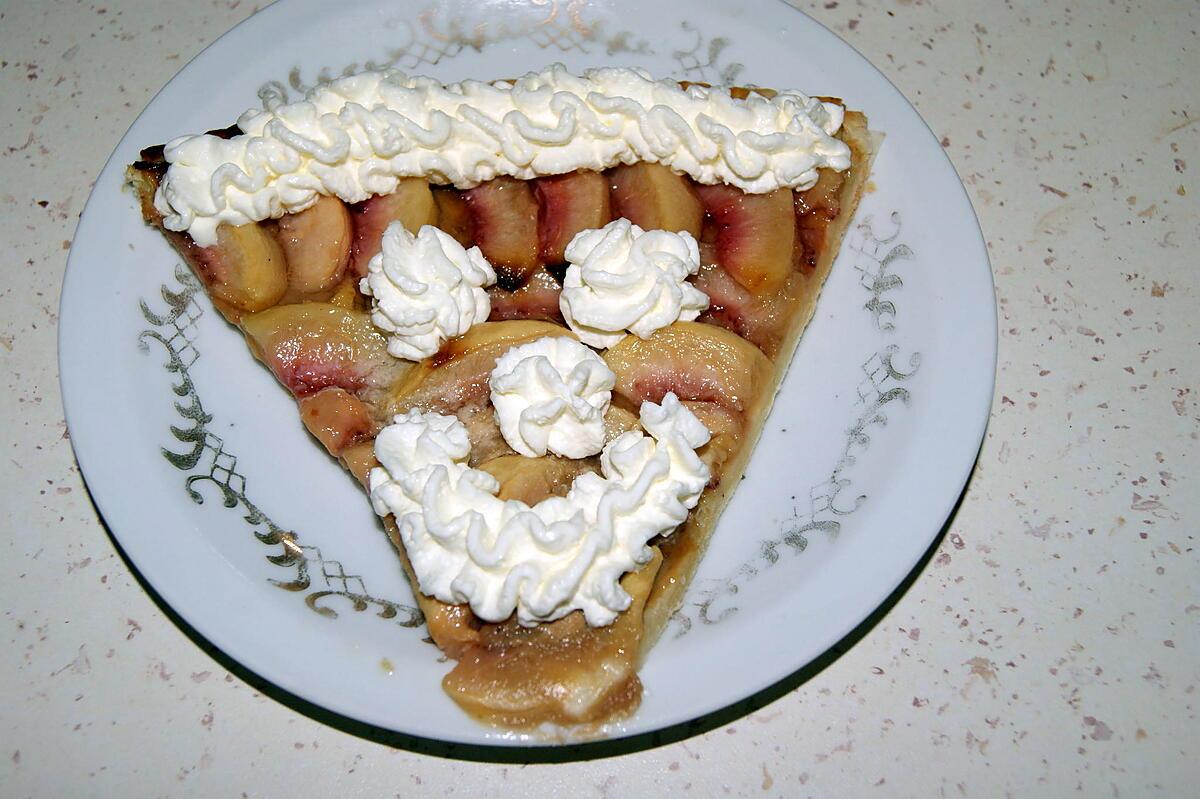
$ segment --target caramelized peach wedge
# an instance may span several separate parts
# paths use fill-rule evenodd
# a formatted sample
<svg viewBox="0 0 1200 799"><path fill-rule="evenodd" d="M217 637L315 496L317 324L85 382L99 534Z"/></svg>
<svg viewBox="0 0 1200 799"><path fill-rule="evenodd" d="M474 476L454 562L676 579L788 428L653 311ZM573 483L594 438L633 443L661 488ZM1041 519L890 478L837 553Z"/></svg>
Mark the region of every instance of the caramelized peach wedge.
<svg viewBox="0 0 1200 799"><path fill-rule="evenodd" d="M407 368L387 354L385 339L373 326L366 312L348 310L331 304L315 302L281 306L243 317L242 326L253 351L272 371L282 384L300 398L332 386L354 393L370 385L380 385Z"/></svg>
<svg viewBox="0 0 1200 799"><path fill-rule="evenodd" d="M538 238L538 207L533 190L527 182L502 176L467 191L464 196L470 211L476 244L495 269L502 287L511 289L519 287L540 265Z"/></svg>
<svg viewBox="0 0 1200 799"><path fill-rule="evenodd" d="M694 322L677 322L643 339L630 335L603 354L604 360L616 376L614 392L637 408L643 401L659 402L667 392L673 392L682 400L713 402L740 414L753 413L769 393L774 372L773 366L763 353L739 336L721 328Z"/></svg>
<svg viewBox="0 0 1200 799"><path fill-rule="evenodd" d="M700 317L699 321L720 326L735 333L759 347L768 357L773 358L778 354L797 303L803 298L809 283L800 271L791 271L780 290L766 295L755 295L740 284L715 260L702 266L693 284L709 297L710 305Z"/></svg>
<svg viewBox="0 0 1200 799"><path fill-rule="evenodd" d="M538 230L541 260L549 265L563 263L566 247L575 236L583 230L601 228L611 220L611 207L607 182L601 174L590 170L581 170L563 175L540 178L535 181L535 190L538 202Z"/></svg>
<svg viewBox="0 0 1200 799"><path fill-rule="evenodd" d="M422 179L410 178L401 180L395 192L371 198L355 207L353 254L352 266L354 274L362 278L367 272L367 264L380 250L384 232L390 223L399 222L410 232L415 234L424 225L437 223L438 210L429 184Z"/></svg>
<svg viewBox="0 0 1200 799"><path fill-rule="evenodd" d="M803 249L801 257L804 266L808 271L815 267L820 256L831 244L827 237L833 227L831 223L840 215L842 207L841 196L846 174L823 168L820 172L817 184L807 191L795 193L795 204L798 242Z"/></svg>
<svg viewBox="0 0 1200 799"><path fill-rule="evenodd" d="M344 389L336 386L331 386L299 399L301 419L307 430L322 443L330 454L338 456L347 448L355 443L374 438L375 424L366 405Z"/></svg>
<svg viewBox="0 0 1200 799"><path fill-rule="evenodd" d="M514 346L547 336L572 336L571 332L562 326L549 322L526 320L477 323L467 334L450 341L435 355L417 365L404 379L393 385L388 403L389 415L417 408L452 414L464 406L486 400L488 393L488 377L500 355Z"/></svg>
<svg viewBox="0 0 1200 799"><path fill-rule="evenodd" d="M664 558L656 548L653 559L639 570L625 575L620 585L632 598L631 606L609 626L590 629L578 612L553 623L526 629L511 619L503 623L482 625L477 642L465 649L453 670L443 680L443 687L458 704L478 719L502 727L525 728L542 724L579 725L606 722L626 716L639 705L644 687L636 674L643 634L643 610Z"/></svg>
<svg viewBox="0 0 1200 799"><path fill-rule="evenodd" d="M254 312L269 308L282 298L288 286L287 265L284 253L279 244L263 225L251 223L238 226L221 225L217 229L217 243L210 247L194 248L193 262L196 270L212 297L233 310L226 313L235 319L239 312Z"/></svg>
<svg viewBox="0 0 1200 799"><path fill-rule="evenodd" d="M575 478L586 472L599 470L596 459L569 459L552 456L531 458L515 454L507 454L482 462L478 468L494 476L499 484L498 497L517 500L532 506L549 496L565 496Z"/></svg>
<svg viewBox="0 0 1200 799"><path fill-rule="evenodd" d="M698 186L698 192L706 212L716 226L715 243L718 263L742 286L755 295L769 295L780 289L793 269L795 222L792 194L790 189L780 189L767 194L747 194L730 185Z"/></svg>
<svg viewBox="0 0 1200 799"><path fill-rule="evenodd" d="M353 230L350 215L344 203L334 197L321 197L313 206L301 212L283 217L278 223L278 239L286 258L289 288L302 295L309 295L332 289L341 279L350 259Z"/></svg>
<svg viewBox="0 0 1200 799"><path fill-rule="evenodd" d="M626 218L646 230L667 230L671 232L688 232L695 238L700 239L704 211L690 180L659 164L644 162L616 167L610 171L613 210L616 216Z"/></svg>

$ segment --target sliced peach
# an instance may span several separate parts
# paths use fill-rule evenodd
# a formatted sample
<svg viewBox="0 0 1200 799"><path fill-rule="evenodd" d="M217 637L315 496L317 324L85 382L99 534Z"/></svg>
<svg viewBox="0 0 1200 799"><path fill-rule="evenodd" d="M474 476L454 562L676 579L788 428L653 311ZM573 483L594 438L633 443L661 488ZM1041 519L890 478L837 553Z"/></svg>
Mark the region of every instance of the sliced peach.
<svg viewBox="0 0 1200 799"><path fill-rule="evenodd" d="M289 287L298 293L307 294L331 289L339 281L350 259L352 236L352 225L349 212L343 202L335 197L323 196L312 206L298 213L285 216L278 221L278 239L286 257Z"/></svg>
<svg viewBox="0 0 1200 799"><path fill-rule="evenodd" d="M640 423L639 417L631 411L612 403L605 415L604 422L604 441L608 443L625 432L640 429Z"/></svg>
<svg viewBox="0 0 1200 799"><path fill-rule="evenodd" d="M840 192L847 173L826 168L818 170L818 182L805 192L795 192L795 209L800 214L817 214L828 220L836 218L840 212Z"/></svg>
<svg viewBox="0 0 1200 799"><path fill-rule="evenodd" d="M717 226L716 245L717 261L741 285L756 295L764 295L779 290L793 269L793 250L796 228L791 189L781 189L765 194L747 194L730 185L697 186L698 193L705 209Z"/></svg>
<svg viewBox="0 0 1200 799"><path fill-rule="evenodd" d="M562 316L559 302L561 291L561 285L545 267L539 267L520 288L510 291L495 285L488 289L491 306L490 320L495 321L514 319L538 319L561 322Z"/></svg>
<svg viewBox="0 0 1200 799"><path fill-rule="evenodd" d="M468 465L474 467L488 460L513 453L504 438L495 419L494 407L483 397L478 401L457 409L454 414L466 428L471 447Z"/></svg>
<svg viewBox="0 0 1200 799"><path fill-rule="evenodd" d="M318 439L332 455L338 455L349 445L373 436L374 426L369 409L364 403L340 387L329 387L309 396L300 398L299 405L302 422L312 435Z"/></svg>
<svg viewBox="0 0 1200 799"><path fill-rule="evenodd" d="M400 181L396 191L390 194L372 197L354 208L354 236L352 266L354 273L361 277L366 275L368 262L380 251L383 234L389 224L397 220L411 233L417 233L422 226L437 223L437 210L429 184L424 179L408 178Z"/></svg>
<svg viewBox="0 0 1200 799"><path fill-rule="evenodd" d="M767 356L773 358L778 352L795 310L794 301L802 295L807 285L807 280L799 272L792 270L779 291L758 297L735 281L724 268L714 263L708 263L701 268L693 284L710 298L709 307L699 316L699 321L717 325L733 332L759 347Z"/></svg>
<svg viewBox="0 0 1200 799"><path fill-rule="evenodd" d="M326 301L331 304L348 309L364 308L366 300L358 289L358 278L347 273L332 292Z"/></svg>
<svg viewBox="0 0 1200 799"><path fill-rule="evenodd" d="M422 594L416 594L417 603L423 615L431 638L447 657L454 659L461 657L477 643L482 622L475 616L468 605L452 605Z"/></svg>
<svg viewBox="0 0 1200 799"><path fill-rule="evenodd" d="M263 226L254 223L237 226L222 225L217 228L217 245L194 249L195 267L213 297L241 311L248 312L260 311L270 307L281 299L287 288L287 270L285 256L278 242Z"/></svg>
<svg viewBox="0 0 1200 799"><path fill-rule="evenodd" d="M741 446L744 430L744 420L736 413L716 403L709 402L686 401L682 403L703 423L710 433L710 440L696 452L702 460L709 468L711 475L709 486L714 486L719 483L725 463L730 460Z"/></svg>
<svg viewBox="0 0 1200 799"><path fill-rule="evenodd" d="M513 620L481 626L477 645L465 648L456 667L443 680L443 688L464 710L482 721L507 727L531 727L542 723L577 724L620 718L638 706L643 689L636 672L644 626L645 603L663 561L661 553L654 548L654 558L643 567L622 577L621 586L632 598L631 606L607 627L589 628L579 612L553 622L526 629Z"/></svg>
<svg viewBox="0 0 1200 799"><path fill-rule="evenodd" d="M448 341L438 353L427 361L434 366L441 366L468 356L498 348L502 351L518 344L548 335L573 335L569 330L559 325L543 321L525 320L511 320L502 322L486 322L475 325L464 335Z"/></svg>
<svg viewBox="0 0 1200 799"><path fill-rule="evenodd" d="M744 318L755 303L755 296L734 280L727 270L717 264L715 259L704 261L693 284L708 296L710 303L708 308L702 315L702 320L721 326L753 342L744 329Z"/></svg>
<svg viewBox="0 0 1200 799"><path fill-rule="evenodd" d="M540 178L535 181L535 191L539 205L538 230L540 253L543 263L558 264L565 262L564 252L567 246L577 233L583 230L601 228L612 219L608 183L601 173L588 170L579 170L571 173Z"/></svg>
<svg viewBox="0 0 1200 799"><path fill-rule="evenodd" d="M603 354L604 360L617 377L614 392L636 407L646 400L659 402L666 393L673 392L682 400L710 401L739 412L744 412L756 406L770 387L773 365L757 347L725 329L696 322L678 322L654 332L647 340L631 335Z"/></svg>
<svg viewBox="0 0 1200 799"><path fill-rule="evenodd" d="M383 336L373 327L367 314L324 303L314 303L280 306L242 318L242 327L252 348L283 384L297 396L307 396L332 385L353 392L370 385L375 370L389 361Z"/></svg>
<svg viewBox="0 0 1200 799"><path fill-rule="evenodd" d="M826 233L832 220L838 216L841 210L840 195L845 173L821 168L817 184L807 191L795 193L794 206L797 234L796 251L796 261L810 271L815 266L826 246Z"/></svg>
<svg viewBox="0 0 1200 799"><path fill-rule="evenodd" d="M568 329L554 323L528 320L499 321L476 324L463 336L448 341L437 354L421 362L402 380L393 387L388 403L388 415L418 408L452 414L465 406L486 401L489 393L488 378L498 358L512 346L550 335L572 336Z"/></svg>
<svg viewBox="0 0 1200 799"><path fill-rule="evenodd" d="M484 462L478 468L492 475L500 484L498 495L501 499L521 501L531 506L549 497L565 495L576 478L585 472L597 470L596 459L568 459L551 456L531 458L515 454L508 454Z"/></svg>
<svg viewBox="0 0 1200 799"><path fill-rule="evenodd" d="M645 162L619 166L610 171L612 208L615 218L626 218L646 230L660 229L675 232L687 231L699 239L703 215L703 208L688 180L663 165Z"/></svg>
<svg viewBox="0 0 1200 799"><path fill-rule="evenodd" d="M464 192L464 196L471 213L476 244L497 272L498 282L502 287L512 289L519 287L538 268L538 206L528 182L506 177L500 177Z"/></svg>
<svg viewBox="0 0 1200 799"><path fill-rule="evenodd" d="M448 187L433 187L433 195L437 211L437 226L465 247L472 247L474 235L470 209L461 191Z"/></svg>

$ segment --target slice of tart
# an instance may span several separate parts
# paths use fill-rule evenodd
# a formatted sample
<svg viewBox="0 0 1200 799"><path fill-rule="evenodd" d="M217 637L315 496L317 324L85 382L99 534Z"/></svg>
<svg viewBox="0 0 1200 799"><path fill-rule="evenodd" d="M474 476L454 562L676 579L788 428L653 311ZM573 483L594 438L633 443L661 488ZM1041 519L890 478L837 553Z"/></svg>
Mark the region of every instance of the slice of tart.
<svg viewBox="0 0 1200 799"><path fill-rule="evenodd" d="M127 172L146 222L160 229L201 280L216 309L243 331L252 351L296 397L306 429L366 486L370 485L379 432L409 412L451 417L465 429L470 448L463 465L492 476L499 499L535 504L566 495L581 476L602 471L601 458L519 455L500 428L488 381L502 356L521 345L562 336L591 342L613 375L602 435L610 443L639 426L639 411L674 394L709 433L697 451L710 479L678 529L651 538L646 556L619 580L628 606L605 624L589 625L584 613L484 620L469 604L438 600L423 591L394 517L383 519L435 643L456 663L442 683L449 695L474 718L505 727L602 724L634 711L643 690L636 671L679 604L725 505L738 484L866 183L874 144L865 117L834 100L759 89L719 89L651 81L633 70L601 70L576 77L557 67L511 82L448 86L392 73L367 73L318 90L307 102L242 116L238 126L146 149ZM685 282L707 307L651 330L606 335L598 346L578 327L562 294L574 241L619 219L695 242L699 267ZM428 225L471 252L495 283L475 282L488 322L468 314L449 329L401 306L394 317L363 289L388 255L385 231L408 230L412 243L430 237ZM407 325L424 332L398 343Z"/></svg>

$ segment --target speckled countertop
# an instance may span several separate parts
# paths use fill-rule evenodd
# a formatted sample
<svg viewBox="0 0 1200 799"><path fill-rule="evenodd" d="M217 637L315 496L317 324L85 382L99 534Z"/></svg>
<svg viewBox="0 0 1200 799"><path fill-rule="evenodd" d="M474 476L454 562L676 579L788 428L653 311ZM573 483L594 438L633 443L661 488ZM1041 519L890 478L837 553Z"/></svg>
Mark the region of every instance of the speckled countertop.
<svg viewBox="0 0 1200 799"><path fill-rule="evenodd" d="M899 86L937 132L972 196L991 250L1001 318L999 372L991 426L969 492L947 536L919 579L882 620L841 657L796 690L749 716L670 746L590 762L549 765L465 763L394 748L323 725L257 692L194 645L144 593L114 550L84 489L63 423L56 365L56 303L67 251L92 181L130 121L165 80L205 44L255 10L250 2L119 0L98 4L50 0L0 5L0 233L6 260L0 283L0 405L4 426L0 487L5 520L0 540L0 796L333 795L692 795L803 796L1188 795L1200 779L1196 690L1200 680L1200 583L1195 539L1200 521L1200 225L1200 123L1200 6L1192 2L1101 3L886 0L801 3L803 8L859 48Z"/></svg>

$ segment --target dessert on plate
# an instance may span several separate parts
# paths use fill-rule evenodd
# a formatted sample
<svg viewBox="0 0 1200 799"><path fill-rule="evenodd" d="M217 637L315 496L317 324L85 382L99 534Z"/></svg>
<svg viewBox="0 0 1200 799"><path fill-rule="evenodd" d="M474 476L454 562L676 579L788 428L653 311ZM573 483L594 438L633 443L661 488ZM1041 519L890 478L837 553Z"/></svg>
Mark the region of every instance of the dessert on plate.
<svg viewBox="0 0 1200 799"><path fill-rule="evenodd" d="M637 670L679 604L721 512L737 486L865 185L874 146L865 117L833 100L792 92L655 81L639 70L608 68L573 75L556 65L513 81L442 83L393 71L360 73L314 89L304 101L244 114L234 126L148 148L127 171L146 222L160 230L198 275L215 307L244 333L252 351L296 398L304 425L363 484L394 545L434 641L456 663L443 680L444 690L472 717L500 726L601 725L636 710L642 691Z"/></svg>

